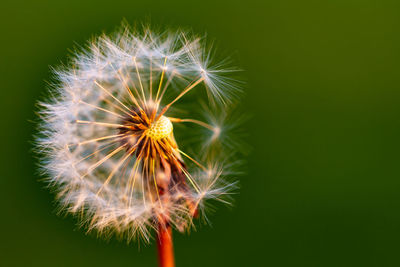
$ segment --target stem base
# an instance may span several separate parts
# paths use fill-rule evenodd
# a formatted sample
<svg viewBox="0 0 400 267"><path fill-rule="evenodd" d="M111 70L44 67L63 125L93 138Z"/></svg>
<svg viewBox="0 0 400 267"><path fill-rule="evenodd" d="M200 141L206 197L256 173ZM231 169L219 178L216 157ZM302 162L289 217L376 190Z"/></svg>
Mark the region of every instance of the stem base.
<svg viewBox="0 0 400 267"><path fill-rule="evenodd" d="M171 226L159 225L157 241L158 254L159 264L160 267L175 267L174 252L173 253L172 231Z"/></svg>

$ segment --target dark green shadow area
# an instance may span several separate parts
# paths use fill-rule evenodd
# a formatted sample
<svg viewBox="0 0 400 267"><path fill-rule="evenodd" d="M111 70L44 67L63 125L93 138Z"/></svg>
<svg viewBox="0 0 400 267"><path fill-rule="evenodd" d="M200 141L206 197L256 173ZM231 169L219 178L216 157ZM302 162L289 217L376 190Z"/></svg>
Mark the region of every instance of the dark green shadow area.
<svg viewBox="0 0 400 267"><path fill-rule="evenodd" d="M65 62L68 50L105 30L109 33L125 18L130 22L150 21L157 26L176 26L191 27L197 32L206 32L211 39L216 39L220 49L234 53L238 65L245 69L246 94L243 105L253 117L245 126L253 151L248 158L248 172L241 180L241 192L236 197L236 205L232 210L221 207L211 217L212 227L201 226L189 236L175 233L177 262L179 266L391 266L400 266L399 251L400 229L400 142L400 2L386 0L306 1L175 1L3 1L1 5L0 75L1 79L1 131L0 227L1 235L0 266L156 266L155 245L140 248L134 243L129 245L112 239L107 242L86 234L76 227L74 218L61 218L55 214L54 196L40 183L31 151L35 102L46 93L46 80L50 80L49 66Z"/></svg>

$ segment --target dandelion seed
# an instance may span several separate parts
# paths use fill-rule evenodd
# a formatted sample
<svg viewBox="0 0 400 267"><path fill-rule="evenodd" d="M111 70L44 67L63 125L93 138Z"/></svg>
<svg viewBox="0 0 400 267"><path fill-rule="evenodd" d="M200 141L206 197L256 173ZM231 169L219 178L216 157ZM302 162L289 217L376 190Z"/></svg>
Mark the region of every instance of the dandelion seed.
<svg viewBox="0 0 400 267"><path fill-rule="evenodd" d="M211 68L210 52L206 52L199 39L180 32L156 34L147 30L143 33L135 32L126 27L113 37L101 36L91 43L86 51L76 55L73 60L73 68L55 71L59 83L53 92L51 100L42 103L40 112L42 121L37 146L43 156L42 167L47 174L50 185L56 189L63 210L80 216L82 224L87 226L89 230L97 230L100 234L112 232L129 240L139 238L150 241L152 229L157 232L161 264L173 263L171 236L171 227L183 231L189 229L198 213L204 210L205 199L214 199L226 202L225 198L235 185L224 181L224 171L222 161L208 155L209 150L201 149L192 154L181 148L186 138L175 140L175 124L188 124L196 132L200 127L210 132L212 144L222 136L221 127L187 116L201 113L196 108L178 107L195 90L205 90L211 99L209 113L218 103L226 105L232 102L237 87L231 78L223 76L233 70L224 71L219 64ZM219 156L226 161L226 156L220 151ZM195 137L188 132L187 139Z"/></svg>

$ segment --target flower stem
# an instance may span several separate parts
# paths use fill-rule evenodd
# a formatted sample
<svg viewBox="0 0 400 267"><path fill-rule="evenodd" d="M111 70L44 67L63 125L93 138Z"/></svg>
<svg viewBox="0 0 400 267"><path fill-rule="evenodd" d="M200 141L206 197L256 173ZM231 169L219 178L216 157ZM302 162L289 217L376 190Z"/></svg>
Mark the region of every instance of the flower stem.
<svg viewBox="0 0 400 267"><path fill-rule="evenodd" d="M158 250L159 266L162 267L175 267L172 236L172 231L171 226L167 225L161 225L160 223L158 231L157 246Z"/></svg>

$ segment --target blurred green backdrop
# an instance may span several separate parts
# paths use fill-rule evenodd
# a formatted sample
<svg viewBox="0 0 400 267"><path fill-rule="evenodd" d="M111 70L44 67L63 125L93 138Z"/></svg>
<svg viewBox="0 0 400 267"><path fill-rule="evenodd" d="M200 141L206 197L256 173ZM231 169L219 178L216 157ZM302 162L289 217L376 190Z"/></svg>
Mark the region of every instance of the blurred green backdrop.
<svg viewBox="0 0 400 267"><path fill-rule="evenodd" d="M253 151L248 158L248 172L241 180L241 190L234 209L220 208L212 217L213 227L203 227L189 236L175 233L177 265L185 266L400 266L400 170L399 166L400 106L400 1L368 0L299 1L295 0L265 1L214 1L210 0L192 1L175 0L165 1L76 1L3 1L1 7L1 122L1 175L0 266L156 266L155 244L138 249L135 243L129 245L113 240L106 242L87 235L76 227L74 219L58 217L54 211L53 195L38 181L31 149L35 103L45 92L46 82L50 78L49 66L65 61L68 50L102 31L111 31L125 18L130 22L150 21L157 26L169 25L191 27L198 33L207 32L209 37L217 40L220 49L237 53L237 64L244 69L247 95L242 104L254 116L246 125Z"/></svg>

